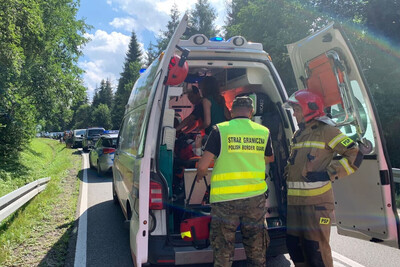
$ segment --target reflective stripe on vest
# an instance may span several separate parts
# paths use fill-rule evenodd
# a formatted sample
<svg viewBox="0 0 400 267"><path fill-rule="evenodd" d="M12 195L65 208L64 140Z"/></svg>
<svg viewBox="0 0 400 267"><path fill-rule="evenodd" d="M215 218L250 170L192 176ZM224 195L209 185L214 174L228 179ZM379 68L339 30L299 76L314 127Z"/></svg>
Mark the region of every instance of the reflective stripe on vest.
<svg viewBox="0 0 400 267"><path fill-rule="evenodd" d="M329 142L328 145L330 147L333 149L340 143L345 147L349 146L352 142L353 144L353 140L344 134L342 133L340 133Z"/></svg>
<svg viewBox="0 0 400 267"><path fill-rule="evenodd" d="M269 134L269 130L263 126L253 122L248 119L234 119L230 121L217 124L221 138L221 148L219 157L215 161L211 181L210 203L226 201L246 198L263 194L267 189L267 185L265 181L265 163L264 156Z"/></svg>
<svg viewBox="0 0 400 267"><path fill-rule="evenodd" d="M301 142L293 144L292 148L294 149L307 148L316 148L323 149L325 148L325 144L324 142L316 141L304 141L306 142Z"/></svg>
<svg viewBox="0 0 400 267"><path fill-rule="evenodd" d="M332 188L331 182L328 182L327 184L319 188L313 189L288 189L288 196L315 196L320 195L328 191Z"/></svg>
<svg viewBox="0 0 400 267"><path fill-rule="evenodd" d="M355 171L350 165L347 159L345 158L343 158L339 160L339 163L343 166L346 171L347 175L349 175L355 172Z"/></svg>
<svg viewBox="0 0 400 267"><path fill-rule="evenodd" d="M288 181L287 183L287 187L290 189L312 189L319 188L324 186L328 183L330 183L330 181L309 182L296 182Z"/></svg>

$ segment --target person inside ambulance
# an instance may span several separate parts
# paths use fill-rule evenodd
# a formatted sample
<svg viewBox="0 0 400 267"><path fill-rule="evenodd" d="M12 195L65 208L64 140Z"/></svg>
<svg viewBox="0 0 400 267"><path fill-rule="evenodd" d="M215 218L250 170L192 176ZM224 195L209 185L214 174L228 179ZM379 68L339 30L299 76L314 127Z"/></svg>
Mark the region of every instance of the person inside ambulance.
<svg viewBox="0 0 400 267"><path fill-rule="evenodd" d="M205 129L205 134L209 135L211 131L213 126L221 122L231 119L231 115L226 105L224 97L220 93L219 87L217 79L213 76L205 76L199 85L201 89L203 95L202 104L203 104L204 116L203 124L201 129Z"/></svg>
<svg viewBox="0 0 400 267"><path fill-rule="evenodd" d="M202 134L198 127L203 124L203 111L202 98L199 90L197 86L193 85L188 89L187 97L191 103L194 107L193 111L183 120L179 124L175 125L176 133L177 138L175 144L175 156L182 161L186 161L194 157L198 157L202 155L202 135L204 135L204 130Z"/></svg>
<svg viewBox="0 0 400 267"><path fill-rule="evenodd" d="M299 128L293 135L290 154L285 171L287 190L287 247L292 260L296 266L333 266L333 262L329 242L331 225L333 217L334 199L331 182L354 173L360 166L363 156L358 147L357 143L342 133L324 113L323 99L317 94L307 90L299 90L292 95L282 107L289 109L293 109ZM337 154L342 157L336 159Z"/></svg>
<svg viewBox="0 0 400 267"><path fill-rule="evenodd" d="M204 119L204 115L202 102L202 98L199 90L197 86L192 85L187 94L189 101L193 104L194 108L190 115L186 117L183 121L178 124L176 128L177 134L181 132L185 133L189 133L196 129L199 126L203 124Z"/></svg>

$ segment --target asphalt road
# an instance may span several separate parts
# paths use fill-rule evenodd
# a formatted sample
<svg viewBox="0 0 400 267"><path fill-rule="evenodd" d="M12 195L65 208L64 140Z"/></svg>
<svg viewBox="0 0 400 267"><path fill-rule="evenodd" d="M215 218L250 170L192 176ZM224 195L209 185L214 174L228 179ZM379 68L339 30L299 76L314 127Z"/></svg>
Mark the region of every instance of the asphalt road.
<svg viewBox="0 0 400 267"><path fill-rule="evenodd" d="M124 217L120 207L113 203L112 196L111 175L102 176L98 176L94 170L87 169L87 220L86 253L83 253L86 257L86 266L133 266L129 246L129 231L124 221ZM400 250L352 238L340 236L336 233L336 227L332 227L331 245L333 253L335 267L342 266L361 266L374 267L379 266L394 267L400 266ZM294 266L287 254L268 259L267 266L274 267L278 267ZM88 160L88 154L83 154L83 158ZM83 249L86 246L76 246ZM242 264L238 263L233 266L239 266Z"/></svg>

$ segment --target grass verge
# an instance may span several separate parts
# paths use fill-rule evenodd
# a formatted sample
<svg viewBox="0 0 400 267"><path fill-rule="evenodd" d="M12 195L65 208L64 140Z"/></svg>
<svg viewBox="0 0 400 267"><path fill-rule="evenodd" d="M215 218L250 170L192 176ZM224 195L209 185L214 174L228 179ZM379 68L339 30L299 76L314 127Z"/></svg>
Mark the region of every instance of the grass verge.
<svg viewBox="0 0 400 267"><path fill-rule="evenodd" d="M12 215L2 222L0 226L0 266L63 266L68 246L68 241L75 219L75 214L79 189L79 183L77 177L81 168L81 157L77 151L65 148L65 144L61 144L57 141L49 139L34 139L29 148L22 152L19 162L14 164L14 168L10 167L0 170L0 197L20 187L25 184L44 177L52 177L46 189Z"/></svg>

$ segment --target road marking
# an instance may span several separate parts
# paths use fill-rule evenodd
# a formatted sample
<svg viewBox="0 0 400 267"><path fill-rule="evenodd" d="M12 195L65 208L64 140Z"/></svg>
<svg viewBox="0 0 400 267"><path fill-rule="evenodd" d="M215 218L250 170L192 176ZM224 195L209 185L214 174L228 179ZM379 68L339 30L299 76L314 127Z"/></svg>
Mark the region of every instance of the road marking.
<svg viewBox="0 0 400 267"><path fill-rule="evenodd" d="M80 204L79 217L78 231L76 247L74 266L77 267L86 267L87 237L87 202L88 204L87 195L87 185L88 185L87 181L88 179L87 174L88 164L86 154L82 153L83 164L83 180L81 184Z"/></svg>
<svg viewBox="0 0 400 267"><path fill-rule="evenodd" d="M335 267L365 267L365 266L358 263L336 252L332 251L333 265ZM295 266L290 257L289 254L284 254L284 256L289 262L290 260L290 267L294 267Z"/></svg>
<svg viewBox="0 0 400 267"><path fill-rule="evenodd" d="M332 256L334 260L334 264L334 266L343 266L360 267L364 267L364 265L362 265L340 254L336 252L332 251ZM335 264L336 263L338 263L335 259L339 260L341 262L347 264L345 265L341 265Z"/></svg>

